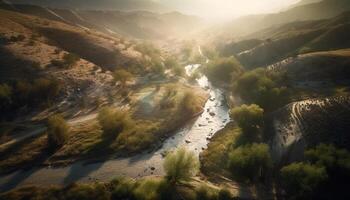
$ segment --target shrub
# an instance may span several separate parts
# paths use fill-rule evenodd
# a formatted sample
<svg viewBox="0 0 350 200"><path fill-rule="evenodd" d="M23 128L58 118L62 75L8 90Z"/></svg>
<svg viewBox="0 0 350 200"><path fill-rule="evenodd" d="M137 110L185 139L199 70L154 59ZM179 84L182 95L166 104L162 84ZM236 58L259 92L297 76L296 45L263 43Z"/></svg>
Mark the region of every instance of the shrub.
<svg viewBox="0 0 350 200"><path fill-rule="evenodd" d="M196 191L196 199L199 200L217 200L218 196L216 191L215 190L211 188L206 185L201 185Z"/></svg>
<svg viewBox="0 0 350 200"><path fill-rule="evenodd" d="M20 42L24 40L25 40L26 37L24 35L20 34L16 36L11 36L10 38L10 42Z"/></svg>
<svg viewBox="0 0 350 200"><path fill-rule="evenodd" d="M64 190L66 190L64 194L63 193L64 198L61 199L78 200L93 200L91 199L98 200L108 200L110 199L109 194L106 187L102 184L89 184L91 185L83 184L73 184L71 185Z"/></svg>
<svg viewBox="0 0 350 200"><path fill-rule="evenodd" d="M38 103L39 102L42 100L50 101L48 100L51 100L49 99L58 95L61 89L61 85L56 80L52 79L38 78L40 79L35 79L32 85L32 90L31 92L34 99L37 99Z"/></svg>
<svg viewBox="0 0 350 200"><path fill-rule="evenodd" d="M218 200L233 200L233 197L230 191L229 190L224 188L225 189L220 189L219 193L218 194Z"/></svg>
<svg viewBox="0 0 350 200"><path fill-rule="evenodd" d="M65 66L65 67L69 67L67 68L74 66L80 59L78 55L71 53L67 53L65 54L64 54L63 58Z"/></svg>
<svg viewBox="0 0 350 200"><path fill-rule="evenodd" d="M162 180L145 179L140 181L134 191L134 194L137 200L154 200L167 199L171 199L171 189L166 181Z"/></svg>
<svg viewBox="0 0 350 200"><path fill-rule="evenodd" d="M166 177L169 182L175 184L181 181L187 181L198 172L199 167L199 163L198 159L193 152L190 152L183 148L181 148L174 152L168 154L165 159L164 164L164 169L166 173Z"/></svg>
<svg viewBox="0 0 350 200"><path fill-rule="evenodd" d="M124 178L120 177L111 181L111 199L115 200L124 199L134 199L134 195L133 192L136 187L136 182L128 178Z"/></svg>
<svg viewBox="0 0 350 200"><path fill-rule="evenodd" d="M153 61L151 65L151 69L153 73L161 75L164 75L165 70L163 64L159 61Z"/></svg>
<svg viewBox="0 0 350 200"><path fill-rule="evenodd" d="M190 114L188 115L193 115L201 111L202 109L200 102L200 101L196 95L191 92L187 92L184 94L183 101L183 105L186 113Z"/></svg>
<svg viewBox="0 0 350 200"><path fill-rule="evenodd" d="M180 65L176 59L172 57L167 57L164 62L164 64L167 69L171 69L176 67L179 66L180 66Z"/></svg>
<svg viewBox="0 0 350 200"><path fill-rule="evenodd" d="M113 109L109 107L105 107L100 110L98 114L98 120L102 128L104 137L106 137L106 139L114 139L126 128L131 126L131 120L129 115L124 111L117 109Z"/></svg>
<svg viewBox="0 0 350 200"><path fill-rule="evenodd" d="M263 114L264 110L257 105L253 104L248 106L244 104L239 107L233 108L230 112L231 117L236 121L240 128L244 131L242 132L251 136L255 135L260 129L263 125Z"/></svg>
<svg viewBox="0 0 350 200"><path fill-rule="evenodd" d="M61 90L62 86L58 81L54 79L41 78L37 79L36 79L31 82L25 81L17 81L15 86L14 89L14 96L13 98L15 102L14 102L17 106L28 105L34 106L36 105L40 105L44 103L50 103L50 101L54 98L58 96Z"/></svg>
<svg viewBox="0 0 350 200"><path fill-rule="evenodd" d="M262 178L265 172L266 171L271 168L272 164L272 160L269 151L269 147L265 144L260 144L254 143L239 147L233 150L229 155L229 161L228 165L233 177L239 180L244 181L254 181L258 178Z"/></svg>
<svg viewBox="0 0 350 200"><path fill-rule="evenodd" d="M127 82L133 79L133 74L132 74L129 72L123 69L119 69L113 72L113 77L116 82L120 82L123 87L125 86Z"/></svg>
<svg viewBox="0 0 350 200"><path fill-rule="evenodd" d="M312 197L317 191L321 184L327 180L327 174L325 168L316 165L312 165L307 163L293 163L287 166L286 166L281 169L281 180L285 190L287 194L290 198L301 199L312 199Z"/></svg>
<svg viewBox="0 0 350 200"><path fill-rule="evenodd" d="M68 125L62 116L58 115L55 115L48 118L47 125L48 141L49 147L55 149L55 148L63 146L66 141L68 136L67 135L69 130L69 126Z"/></svg>
<svg viewBox="0 0 350 200"><path fill-rule="evenodd" d="M54 59L52 60L51 61L51 65L54 66L64 68L65 66L65 65L64 61L55 59Z"/></svg>
<svg viewBox="0 0 350 200"><path fill-rule="evenodd" d="M228 83L226 84L231 84L233 80L241 74L243 70L239 62L233 57L228 57L230 58L219 58L208 63L209 64L205 67L204 71L208 77L210 79L214 81Z"/></svg>
<svg viewBox="0 0 350 200"><path fill-rule="evenodd" d="M141 52L144 56L147 55L151 57L153 57L160 54L160 53L159 49L158 49L150 43L142 43L138 44L133 48L137 51Z"/></svg>
<svg viewBox="0 0 350 200"><path fill-rule="evenodd" d="M0 84L0 110L4 109L7 106L11 103L12 89L9 85L5 84Z"/></svg>
<svg viewBox="0 0 350 200"><path fill-rule="evenodd" d="M175 66L172 68L173 73L177 76L184 76L185 75L185 71L184 67L183 67L179 65Z"/></svg>

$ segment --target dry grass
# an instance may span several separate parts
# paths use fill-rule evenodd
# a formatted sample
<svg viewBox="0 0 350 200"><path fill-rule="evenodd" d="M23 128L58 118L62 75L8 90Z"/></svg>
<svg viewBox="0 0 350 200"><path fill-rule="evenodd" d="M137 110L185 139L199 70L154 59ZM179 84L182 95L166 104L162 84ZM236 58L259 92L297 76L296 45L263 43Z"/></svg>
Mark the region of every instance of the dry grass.
<svg viewBox="0 0 350 200"><path fill-rule="evenodd" d="M0 173L3 173L13 169L24 168L24 167L33 166L33 164L42 164L48 156L47 149L48 149L47 140L47 136L46 135L36 138L30 138L19 143L12 145L5 149L0 149L0 157L2 158L0 161Z"/></svg>

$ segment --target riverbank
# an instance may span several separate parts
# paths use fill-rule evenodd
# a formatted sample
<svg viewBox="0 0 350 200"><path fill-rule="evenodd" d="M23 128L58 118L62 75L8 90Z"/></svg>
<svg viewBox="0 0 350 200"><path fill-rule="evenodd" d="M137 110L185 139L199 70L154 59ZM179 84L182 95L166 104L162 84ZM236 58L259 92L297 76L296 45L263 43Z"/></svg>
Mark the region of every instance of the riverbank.
<svg viewBox="0 0 350 200"><path fill-rule="evenodd" d="M154 175L164 175L162 164L164 155L168 152L181 147L185 147L189 150L194 152L198 156L200 152L207 148L207 145L210 139L216 132L224 127L230 120L228 113L229 109L225 103L223 90L212 87L207 78L204 76L197 80L199 87L205 89L209 90L210 98L206 102L204 108L204 112L197 117L194 121L175 133L169 138L165 139L161 147L155 151L142 153L126 158L119 158L113 157L109 160L88 163L81 161L62 167L55 168L47 167L39 167L24 171L19 171L1 177L0 182L0 191L7 191L13 188L29 185L66 185L73 182L78 182L89 183L97 181L109 181L118 176L125 176L135 178L139 178ZM182 115L178 115L179 118L185 119Z"/></svg>

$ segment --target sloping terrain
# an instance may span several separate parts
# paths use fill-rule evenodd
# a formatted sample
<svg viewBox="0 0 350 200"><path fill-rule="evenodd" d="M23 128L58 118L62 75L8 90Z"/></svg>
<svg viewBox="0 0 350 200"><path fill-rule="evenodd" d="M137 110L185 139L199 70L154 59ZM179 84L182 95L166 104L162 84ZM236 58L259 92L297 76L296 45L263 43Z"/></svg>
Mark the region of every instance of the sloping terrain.
<svg viewBox="0 0 350 200"><path fill-rule="evenodd" d="M288 80L300 85L303 83L307 85L308 81L311 85L314 84L319 83L320 86L329 84L329 80L333 83L338 83L345 82L350 80L350 49L341 49L343 50L329 51L318 52L312 53L302 54L296 57L289 58L287 59L269 66L268 65L268 69L277 72L287 74Z"/></svg>
<svg viewBox="0 0 350 200"><path fill-rule="evenodd" d="M10 3L31 4L36 5L53 7L60 8L68 8L87 9L110 10L110 9L119 10L148 10L160 12L168 11L170 10L160 3L152 1L146 0L132 0L132 3L130 3L130 0L117 0L119 1L111 0L101 0L97 1L91 0L77 0L73 1L67 0L54 1L48 0L5 0Z"/></svg>
<svg viewBox="0 0 350 200"><path fill-rule="evenodd" d="M304 150L307 148L312 147L320 143L334 144L337 147L349 149L350 137L347 130L350 128L350 100L349 96L339 96L335 97L316 99L311 99L292 103L277 111L274 115L273 125L275 133L271 142L271 147L274 159L277 161L288 162L302 159Z"/></svg>
<svg viewBox="0 0 350 200"><path fill-rule="evenodd" d="M188 33L195 30L200 27L201 27L202 23L200 19L194 16L185 15L177 12L171 12L162 14L145 11L131 11L127 12L123 11L113 11L109 9L106 11L97 10L65 9L55 7L55 9L31 5L15 4L11 5L7 4L0 4L0 8L11 10L38 16L52 20L55 20L71 24L72 25L81 27L88 30L93 29L100 31L107 34L116 35L120 35L127 37L142 39L167 39Z"/></svg>
<svg viewBox="0 0 350 200"><path fill-rule="evenodd" d="M148 66L153 64L153 57L161 57L161 52L153 47L138 44L93 30L89 30L60 21L0 9L0 58L1 119L0 128L0 157L5 158L0 161L0 173L5 173L12 170L35 165L57 164L90 158L95 158L105 159L109 156L126 155L157 147L178 128L200 113L207 100L208 93L196 86L190 85L178 78L168 78L165 73L152 71L152 75L155 79L150 78ZM130 126L124 130L113 140L106 140L101 127L97 118L100 108L109 106L113 109L119 109L129 116ZM66 120L70 128L65 145L54 152L50 151L46 131L46 119L54 114L61 114ZM114 80L112 72L118 69L123 69L129 72L132 80L125 82ZM144 91L154 91L150 93L151 99L144 98ZM156 51L152 58L146 51ZM151 63L146 66L145 62Z"/></svg>
<svg viewBox="0 0 350 200"><path fill-rule="evenodd" d="M350 40L347 36L350 26L349 22L350 17L350 13L346 12L336 17L326 20L311 21L295 22L269 28L259 32L245 36L246 40L230 43L226 45L221 49L221 53L225 55L235 55L246 68L250 69L258 67L263 67L272 64L285 58L297 55L301 53L324 51L349 48L350 44Z"/></svg>
<svg viewBox="0 0 350 200"><path fill-rule="evenodd" d="M243 36L255 32L260 31L271 26L283 24L297 21L316 20L331 18L336 16L350 9L350 2L347 0L324 0L317 2L305 2L305 4L300 4L296 6L278 13L267 14L253 15L245 16L237 19L225 25L225 33L232 34L238 36Z"/></svg>

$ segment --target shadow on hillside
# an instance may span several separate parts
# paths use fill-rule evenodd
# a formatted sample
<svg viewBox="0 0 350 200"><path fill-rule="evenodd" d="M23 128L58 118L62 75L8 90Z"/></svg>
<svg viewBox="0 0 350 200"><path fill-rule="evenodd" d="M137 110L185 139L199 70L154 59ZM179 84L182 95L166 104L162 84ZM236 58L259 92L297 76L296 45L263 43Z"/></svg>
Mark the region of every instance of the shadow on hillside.
<svg viewBox="0 0 350 200"><path fill-rule="evenodd" d="M43 163L53 154L47 152L51 152L47 149L43 149L40 154L36 155L33 159L22 164L21 168L23 169L18 171L11 177L6 181L4 183L0 184L0 192L2 192L10 190L17 187L18 186L25 180L29 177L36 172L36 170L35 166L41 166L39 165ZM18 145L17 143L16 146Z"/></svg>
<svg viewBox="0 0 350 200"><path fill-rule="evenodd" d="M4 47L0 45L0 80L2 81L13 80L17 80L35 78L37 75L39 70L36 68L37 63L36 63L32 61L23 59L16 56L10 51Z"/></svg>
<svg viewBox="0 0 350 200"><path fill-rule="evenodd" d="M112 70L117 66L122 64L123 58L120 52L116 49L111 47L109 49L96 43L100 41L93 41L93 38L90 39L84 36L82 33L52 28L41 28L40 32L48 38L57 46L69 52L75 53L81 57L102 67Z"/></svg>

